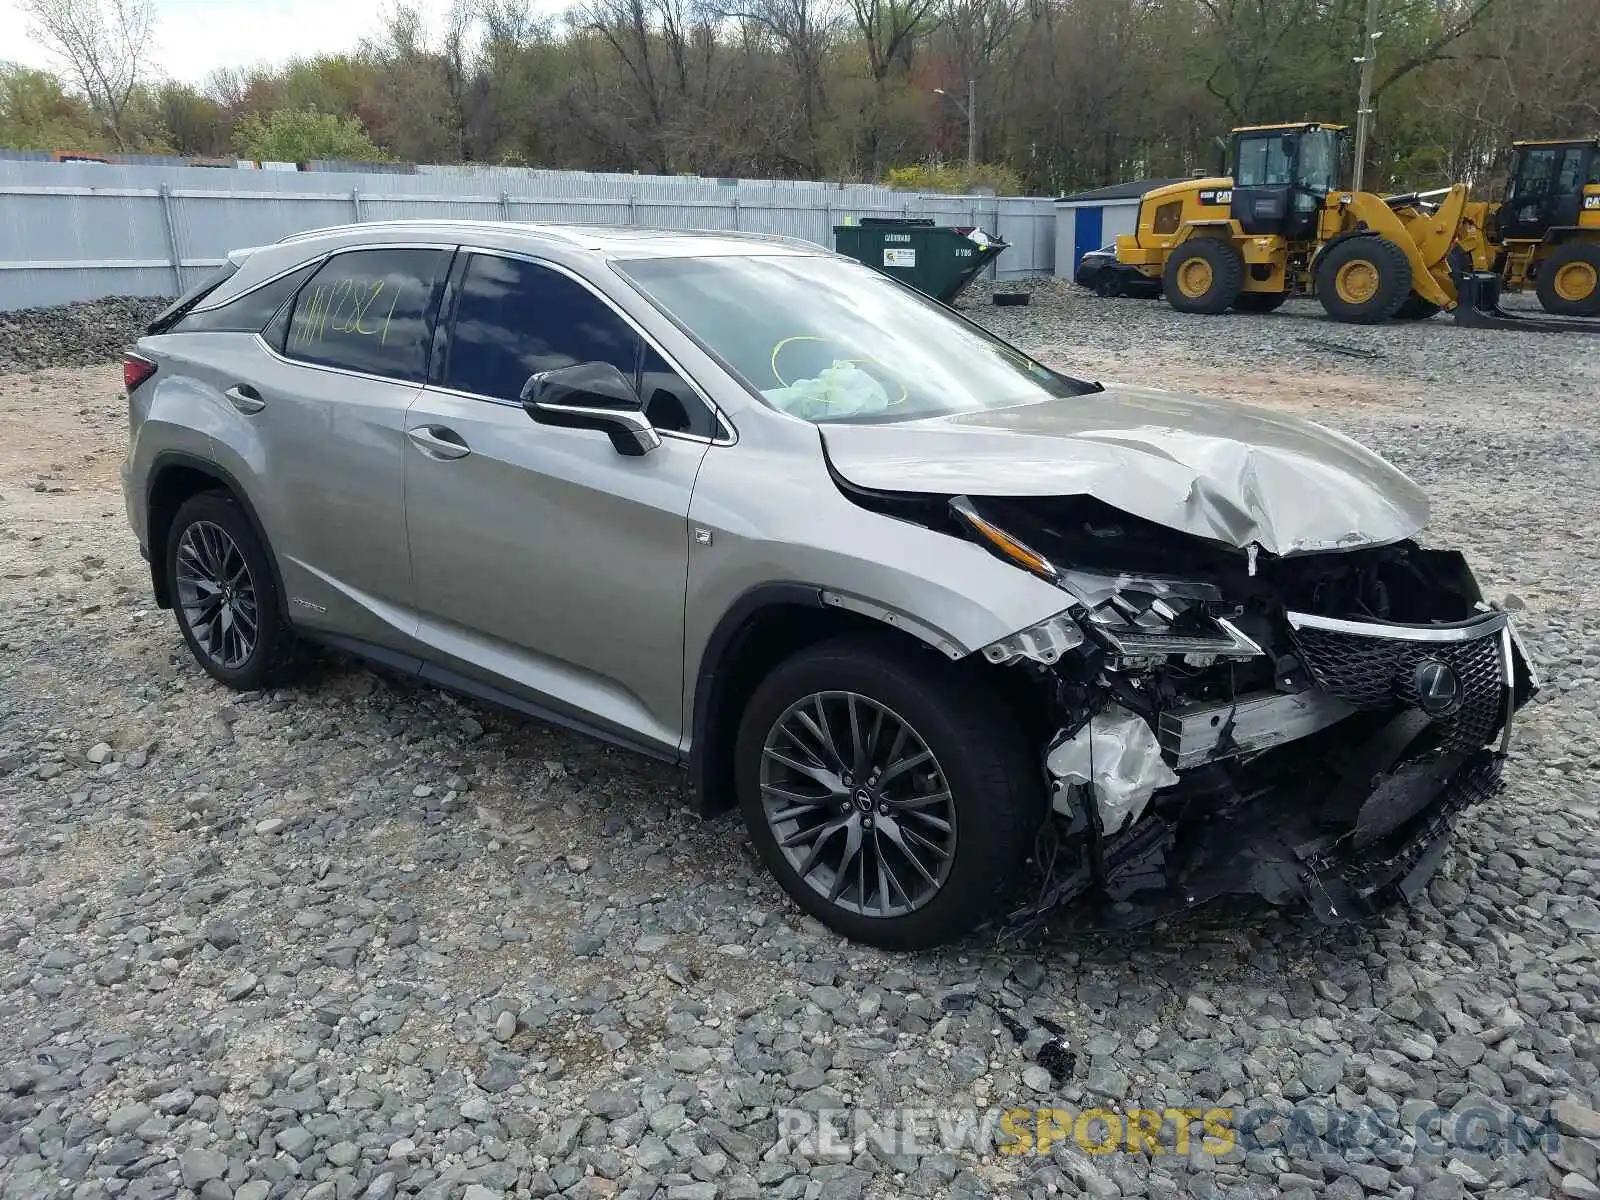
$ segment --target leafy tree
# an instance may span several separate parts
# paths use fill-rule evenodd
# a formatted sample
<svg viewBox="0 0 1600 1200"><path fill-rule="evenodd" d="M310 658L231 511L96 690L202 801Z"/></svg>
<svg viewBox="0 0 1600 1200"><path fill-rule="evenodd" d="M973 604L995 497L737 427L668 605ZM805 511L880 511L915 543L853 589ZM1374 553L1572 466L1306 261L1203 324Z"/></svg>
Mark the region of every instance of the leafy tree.
<svg viewBox="0 0 1600 1200"><path fill-rule="evenodd" d="M384 161L390 157L373 142L358 119L308 109L281 109L265 115L247 115L234 128L233 147L238 156L248 159L301 162L317 159L334 159L360 161Z"/></svg>
<svg viewBox="0 0 1600 1200"><path fill-rule="evenodd" d="M184 155L212 156L225 155L228 151L232 117L216 100L187 85L169 83L161 88L154 97L154 106L175 150Z"/></svg>
<svg viewBox="0 0 1600 1200"><path fill-rule="evenodd" d="M0 62L0 144L21 149L99 151L112 149L112 142L102 124L86 102L65 92L60 81L52 74Z"/></svg>
<svg viewBox="0 0 1600 1200"><path fill-rule="evenodd" d="M32 18L34 35L66 64L67 73L104 122L111 139L118 149L137 149L141 140L130 127L129 110L150 70L148 55L153 43L155 19L152 0L21 0L20 8Z"/></svg>

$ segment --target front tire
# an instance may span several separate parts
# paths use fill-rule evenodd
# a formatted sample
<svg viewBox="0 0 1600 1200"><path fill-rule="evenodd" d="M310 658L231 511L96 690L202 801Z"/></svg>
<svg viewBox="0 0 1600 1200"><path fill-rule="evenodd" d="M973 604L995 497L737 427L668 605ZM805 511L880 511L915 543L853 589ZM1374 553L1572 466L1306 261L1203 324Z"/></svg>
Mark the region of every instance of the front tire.
<svg viewBox="0 0 1600 1200"><path fill-rule="evenodd" d="M168 589L181 633L198 663L216 680L238 691L255 690L287 682L301 663L300 646L286 620L269 559L242 508L224 492L205 492L189 498L179 509L166 535L166 568Z"/></svg>
<svg viewBox="0 0 1600 1200"><path fill-rule="evenodd" d="M1323 254L1316 267L1316 291L1325 311L1337 321L1361 324L1378 324L1392 317L1412 293L1413 274L1409 259L1400 247L1388 239L1375 236L1360 236L1335 244Z"/></svg>
<svg viewBox="0 0 1600 1200"><path fill-rule="evenodd" d="M1170 254L1163 271L1163 291L1172 307L1183 312L1217 314L1224 312L1239 299L1243 285L1244 265L1241 253L1230 241L1212 237L1195 237L1183 243Z"/></svg>
<svg viewBox="0 0 1600 1200"><path fill-rule="evenodd" d="M1569 242L1555 249L1539 268L1535 289L1541 305L1548 313L1567 316L1600 316L1600 244L1589 242Z"/></svg>
<svg viewBox="0 0 1600 1200"><path fill-rule="evenodd" d="M919 950L958 938L993 913L1017 879L1045 810L1041 772L1001 700L975 676L924 651L881 638L852 636L821 643L784 662L756 688L741 723L735 753L736 784L743 816L761 858L789 895L810 914L849 939L886 949Z"/></svg>

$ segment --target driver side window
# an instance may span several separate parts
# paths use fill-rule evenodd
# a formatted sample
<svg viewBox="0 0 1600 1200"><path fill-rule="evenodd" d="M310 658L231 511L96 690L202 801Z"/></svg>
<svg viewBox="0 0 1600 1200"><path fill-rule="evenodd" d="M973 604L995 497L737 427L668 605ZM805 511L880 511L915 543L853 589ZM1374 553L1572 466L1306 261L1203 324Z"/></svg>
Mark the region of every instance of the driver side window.
<svg viewBox="0 0 1600 1200"><path fill-rule="evenodd" d="M588 289L562 273L528 261L485 254L472 254L463 275L441 383L454 390L516 402L529 375L579 363L602 362L615 366L636 385L645 402L645 413L659 430L713 436L713 417L699 397L611 306Z"/></svg>

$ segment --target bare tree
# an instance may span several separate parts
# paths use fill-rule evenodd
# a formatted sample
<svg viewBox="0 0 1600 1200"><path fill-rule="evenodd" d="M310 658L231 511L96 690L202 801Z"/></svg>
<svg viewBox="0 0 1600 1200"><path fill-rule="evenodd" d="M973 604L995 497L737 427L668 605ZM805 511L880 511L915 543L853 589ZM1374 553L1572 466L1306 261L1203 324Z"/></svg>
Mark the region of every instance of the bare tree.
<svg viewBox="0 0 1600 1200"><path fill-rule="evenodd" d="M35 36L64 61L70 80L83 90L119 149L128 149L126 112L138 86L151 71L147 55L153 43L155 21L152 0L21 0L21 9L33 19Z"/></svg>
<svg viewBox="0 0 1600 1200"><path fill-rule="evenodd" d="M820 176L823 172L819 128L828 109L826 78L829 53L838 36L842 13L835 0L753 0L721 9L725 15L748 23L775 41L791 73L800 102L806 150L795 161L807 175Z"/></svg>

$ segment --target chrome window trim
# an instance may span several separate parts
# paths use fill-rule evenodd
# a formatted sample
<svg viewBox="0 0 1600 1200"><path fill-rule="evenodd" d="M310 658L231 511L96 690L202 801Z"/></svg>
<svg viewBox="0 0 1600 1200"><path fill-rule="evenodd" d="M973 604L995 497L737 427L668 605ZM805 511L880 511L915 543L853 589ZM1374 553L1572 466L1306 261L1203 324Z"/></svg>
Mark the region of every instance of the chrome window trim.
<svg viewBox="0 0 1600 1200"><path fill-rule="evenodd" d="M1508 624L1508 614L1502 611L1490 611L1453 625L1435 626L1391 625L1382 623L1345 620L1292 611L1285 614L1292 629L1309 628L1370 638L1430 643L1447 643L1471 641L1500 632Z"/></svg>
<svg viewBox="0 0 1600 1200"><path fill-rule="evenodd" d="M681 363L630 315L619 308L613 300L582 275L563 264L526 252L461 243L459 249L462 253L483 255L526 262L558 273L581 286L620 318L690 387L712 415L719 430L717 435L709 438L675 431L656 430L662 437L721 446L735 445L738 439L737 428ZM429 385L430 389L468 398L522 407L519 403L440 385Z"/></svg>
<svg viewBox="0 0 1600 1200"><path fill-rule="evenodd" d="M418 390L424 387L423 382L419 381L363 372L352 369L305 361L289 357L281 353L266 341L261 331L250 334L268 355L282 363L304 369L320 371L360 379L371 380Z"/></svg>
<svg viewBox="0 0 1600 1200"><path fill-rule="evenodd" d="M279 351L264 339L264 329L251 335L275 359L294 366L333 373L355 378L374 380L421 389L427 380L413 380L359 371L354 369L312 362L292 357ZM409 249L434 250L453 253L457 248L453 243L409 243L381 243L370 245L354 245L329 252L324 257L324 262L342 254L372 250ZM302 263L293 270L297 270L307 264Z"/></svg>
<svg viewBox="0 0 1600 1200"><path fill-rule="evenodd" d="M281 271L220 302L209 304L202 303L184 315L195 315L220 310L249 295L307 267L315 265L319 268L336 252L329 252L303 261L291 267Z"/></svg>

